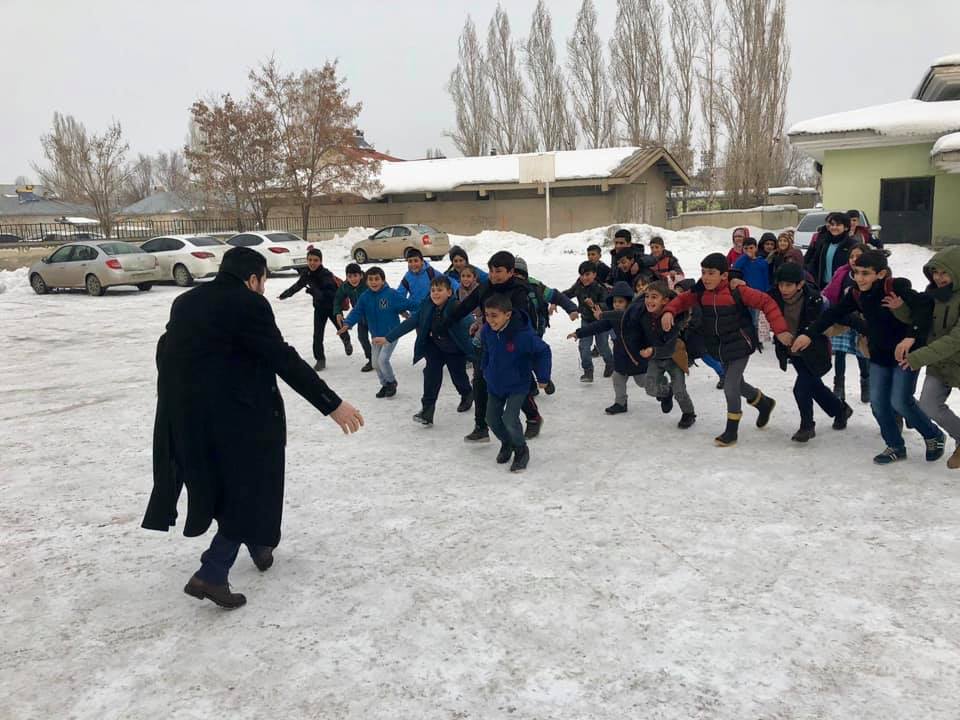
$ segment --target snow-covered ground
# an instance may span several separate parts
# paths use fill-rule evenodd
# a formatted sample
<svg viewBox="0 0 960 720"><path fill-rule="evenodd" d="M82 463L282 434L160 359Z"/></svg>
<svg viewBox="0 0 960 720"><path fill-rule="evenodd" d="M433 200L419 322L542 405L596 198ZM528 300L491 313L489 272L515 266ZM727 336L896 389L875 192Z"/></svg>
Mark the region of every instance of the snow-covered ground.
<svg viewBox="0 0 960 720"><path fill-rule="evenodd" d="M613 394L608 380L580 385L576 344L563 338L574 324L559 315L550 330L557 394L539 399L546 422L526 474L512 475L492 460L497 447L465 445L473 414L460 415L447 379L433 429L410 421L419 403L421 368L411 365L412 336L394 354L400 393L391 401L374 399L375 377L359 373L362 355L345 358L337 340L328 338L327 382L365 412L366 429L349 438L287 389L289 435L285 532L274 568L262 575L242 556L230 578L249 605L228 613L181 593L208 539L144 531L138 527L151 485L151 434L155 397L154 348L179 289L161 286L148 293L112 290L102 299L74 293L33 296L23 271L0 273L0 486L0 718L725 718L956 719L960 687L960 474L923 462L921 440L909 435L910 461L882 469L869 461L883 447L868 408L858 403L849 430L838 434L821 415L818 438L802 447L788 440L798 423L788 375L780 372L771 351L753 357L747 377L779 401L769 429L757 431L748 407L738 448L713 448L725 411L711 371L697 366L688 378L699 421L686 432L632 385L629 414L605 416ZM457 239L478 263L501 247L520 251L537 277L563 288L572 282L588 241L607 239L600 229L544 242L504 232ZM698 229L662 235L691 275L706 251L726 250L730 230ZM308 354L312 327L309 298L303 294L273 306L286 339ZM896 273L918 280L928 249L897 245L891 257ZM356 232L325 244L327 264L340 274ZM267 294L275 299L289 279L270 279ZM405 265L390 262L387 277L396 285ZM850 362L848 385L856 386L856 363Z"/></svg>

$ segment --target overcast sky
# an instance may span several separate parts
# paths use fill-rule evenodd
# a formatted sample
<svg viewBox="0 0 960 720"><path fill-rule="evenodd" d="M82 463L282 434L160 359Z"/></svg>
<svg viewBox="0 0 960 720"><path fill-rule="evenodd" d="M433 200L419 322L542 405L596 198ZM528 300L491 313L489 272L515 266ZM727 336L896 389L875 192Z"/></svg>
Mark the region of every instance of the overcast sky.
<svg viewBox="0 0 960 720"><path fill-rule="evenodd" d="M101 130L114 117L121 122L133 152L151 153L184 145L189 107L195 98L213 93L244 93L248 70L274 52L286 70L320 65L327 59L338 59L354 99L364 102L360 124L375 147L403 158L423 157L427 148L440 147L449 155L457 154L443 132L452 127L453 113L444 85L456 62L458 34L469 11L484 37L497 0L325 1L171 0L138 3L127 0L0 0L2 105L0 123L0 184L21 175L36 179L30 164L41 159L39 136L48 130L54 110L74 115L92 130ZM789 0L788 32L792 45L792 79L789 95L788 121L909 97L933 58L960 52L960 1L945 0ZM580 0L549 0L559 49L572 31ZM516 38L526 37L535 0L508 0L507 6ZM596 0L602 37L610 38L615 20L616 0Z"/></svg>

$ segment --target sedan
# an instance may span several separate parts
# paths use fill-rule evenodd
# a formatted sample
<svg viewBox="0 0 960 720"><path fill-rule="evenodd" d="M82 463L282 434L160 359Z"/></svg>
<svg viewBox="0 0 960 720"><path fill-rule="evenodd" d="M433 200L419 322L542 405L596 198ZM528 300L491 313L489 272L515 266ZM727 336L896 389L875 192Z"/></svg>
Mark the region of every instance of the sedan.
<svg viewBox="0 0 960 720"><path fill-rule="evenodd" d="M291 233L275 231L258 231L237 234L227 240L227 244L234 247L249 247L266 257L268 272L273 273L306 267L306 258L307 250L311 247L298 236Z"/></svg>
<svg viewBox="0 0 960 720"><path fill-rule="evenodd" d="M432 260L439 260L450 251L450 243L448 234L423 224L405 224L381 228L366 239L355 244L351 249L351 255L356 262L361 264L370 261L381 261L405 258L405 253L410 249L417 249Z"/></svg>
<svg viewBox="0 0 960 720"><path fill-rule="evenodd" d="M222 258L228 247L218 239L207 235L170 235L150 239L142 244L141 249L157 258L163 279L168 280L172 279L178 286L185 287L192 285L196 278L212 277L218 273Z"/></svg>
<svg viewBox="0 0 960 720"><path fill-rule="evenodd" d="M120 241L102 241L98 242L76 242L61 246L30 268L29 277L31 286L37 294L45 294L54 288L84 288L92 296L103 296L109 286L132 285L143 291L149 291L154 283L162 279L157 258L145 252L135 245Z"/></svg>
<svg viewBox="0 0 960 720"><path fill-rule="evenodd" d="M0 243L16 243L23 242L23 238L21 236L11 233L0 233Z"/></svg>

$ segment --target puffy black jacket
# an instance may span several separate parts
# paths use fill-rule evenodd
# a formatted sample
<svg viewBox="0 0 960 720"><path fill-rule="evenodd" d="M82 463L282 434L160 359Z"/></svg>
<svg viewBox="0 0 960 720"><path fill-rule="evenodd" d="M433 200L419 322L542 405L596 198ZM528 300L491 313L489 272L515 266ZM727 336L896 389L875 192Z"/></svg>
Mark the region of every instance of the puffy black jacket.
<svg viewBox="0 0 960 720"><path fill-rule="evenodd" d="M314 306L321 308L333 308L340 283L330 270L322 266L315 271L301 270L299 279L280 295L280 299L287 299L305 287L313 299Z"/></svg>
<svg viewBox="0 0 960 720"><path fill-rule="evenodd" d="M850 251L858 242L846 234L835 237L826 230L822 228L813 240L804 257L804 265L806 269L814 278L818 288L823 289L829 283L837 269L848 263ZM826 259L828 249L832 244L837 246L826 281L824 280Z"/></svg>
<svg viewBox="0 0 960 720"><path fill-rule="evenodd" d="M832 349L830 339L821 334L811 336L813 341L810 346L796 356L815 377L823 377L831 368ZM804 283L803 290L802 309L796 335L809 334L808 330L820 317L824 309L823 298L820 292L808 283ZM775 352L782 370L786 370L791 354L789 348L775 341ZM783 312L786 303L778 288L774 287L769 294Z"/></svg>

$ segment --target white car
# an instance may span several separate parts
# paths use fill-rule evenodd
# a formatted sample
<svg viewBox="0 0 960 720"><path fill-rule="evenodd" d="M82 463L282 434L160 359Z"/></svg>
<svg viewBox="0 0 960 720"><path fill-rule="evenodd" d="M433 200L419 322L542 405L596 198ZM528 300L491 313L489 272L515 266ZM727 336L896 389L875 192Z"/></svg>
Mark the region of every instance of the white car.
<svg viewBox="0 0 960 720"><path fill-rule="evenodd" d="M141 245L141 249L157 258L163 280L172 280L179 286L184 287L192 285L195 279L211 277L217 274L223 255L230 248L221 241L208 235L167 235L150 239Z"/></svg>
<svg viewBox="0 0 960 720"><path fill-rule="evenodd" d="M266 258L268 273L275 273L293 269L298 269L306 267L306 255L310 246L295 234L279 231L257 231L237 234L227 240L227 244L234 247L248 247L258 252Z"/></svg>
<svg viewBox="0 0 960 720"><path fill-rule="evenodd" d="M796 248L806 251L809 247L812 240L818 231L826 222L826 217L831 213L821 208L816 208L803 213L795 232L794 244ZM878 237L881 227L877 225L871 225L862 210L860 214L859 227L868 228L874 237Z"/></svg>

